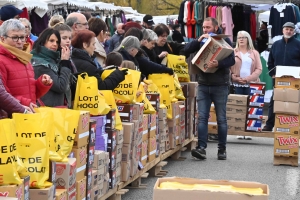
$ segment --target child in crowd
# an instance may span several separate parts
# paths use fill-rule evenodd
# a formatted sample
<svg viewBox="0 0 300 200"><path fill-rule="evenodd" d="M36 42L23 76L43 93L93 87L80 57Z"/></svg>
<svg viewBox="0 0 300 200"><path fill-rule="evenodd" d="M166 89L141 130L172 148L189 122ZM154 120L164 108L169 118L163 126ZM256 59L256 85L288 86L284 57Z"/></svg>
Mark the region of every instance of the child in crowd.
<svg viewBox="0 0 300 200"><path fill-rule="evenodd" d="M118 67L118 68L122 68L123 57L122 56L119 52L112 52L108 54L105 62L105 68L103 69L110 69Z"/></svg>

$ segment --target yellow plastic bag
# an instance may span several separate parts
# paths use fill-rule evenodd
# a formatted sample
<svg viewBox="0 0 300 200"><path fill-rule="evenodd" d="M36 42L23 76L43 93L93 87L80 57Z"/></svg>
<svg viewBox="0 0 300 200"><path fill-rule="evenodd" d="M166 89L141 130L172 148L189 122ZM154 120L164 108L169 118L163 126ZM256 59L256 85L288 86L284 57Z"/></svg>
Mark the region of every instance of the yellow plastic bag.
<svg viewBox="0 0 300 200"><path fill-rule="evenodd" d="M132 70L128 69L128 73L125 77L125 80L120 83L119 84L113 91L113 95L115 99L116 103L124 103L126 104L135 103L136 95L140 78L141 72L134 70ZM114 70L104 70L101 76L101 77L103 80L111 74Z"/></svg>
<svg viewBox="0 0 300 200"><path fill-rule="evenodd" d="M167 65L168 67L173 69L174 73L178 75L178 80L181 82L190 82L190 77L188 69L188 65L186 61L186 57L181 55L177 55L169 54L167 56Z"/></svg>
<svg viewBox="0 0 300 200"><path fill-rule="evenodd" d="M89 77L87 73L83 73L78 76L78 78L75 96L73 109L76 110L89 111L91 115L104 115L108 113L109 112L104 105L105 105L105 99L100 96L99 97L98 88L98 82L96 78L97 77Z"/></svg>
<svg viewBox="0 0 300 200"><path fill-rule="evenodd" d="M49 142L50 128L53 124L53 115L51 112L47 112L47 115L42 115L41 113L29 114L25 114L13 113L13 119L15 123L16 130L17 150L18 154L28 171L28 173L22 174L19 175L24 176L30 175L30 188L41 188L50 187L53 183L48 182L49 176Z"/></svg>
<svg viewBox="0 0 300 200"><path fill-rule="evenodd" d="M153 81L153 82L159 89L160 93L160 97L162 101L162 103L166 106L167 110L167 115L168 119L172 119L172 108L171 103L174 102L178 101L175 97L174 79L173 78L171 75L167 74L153 74L149 75L148 79Z"/></svg>
<svg viewBox="0 0 300 200"><path fill-rule="evenodd" d="M146 94L144 88L144 84L146 83L141 82L139 87L138 91L142 92L141 93L137 99L138 104L139 103L143 103L144 104L144 108L143 113L146 114L152 114L156 113L156 110L155 110L150 102L146 96Z"/></svg>
<svg viewBox="0 0 300 200"><path fill-rule="evenodd" d="M154 84L152 80L146 80L144 81L147 85L148 83L148 89L146 93L155 94L159 93L160 94L159 88ZM167 107L163 104L163 100L161 97L160 100L160 108L165 108Z"/></svg>
<svg viewBox="0 0 300 200"><path fill-rule="evenodd" d="M3 119L1 120L0 121L0 147L1 145L0 154L0 175L1 173L0 185L17 184L21 184L22 182L21 178L19 176L17 166L18 168L18 162L19 158L17 154L16 136L15 133L16 133L14 123L12 119Z"/></svg>
<svg viewBox="0 0 300 200"><path fill-rule="evenodd" d="M182 88L179 81L178 82L178 78L176 74L174 76L174 81L175 93L175 97L180 100L184 100L187 98L185 98L183 93Z"/></svg>
<svg viewBox="0 0 300 200"><path fill-rule="evenodd" d="M34 110L38 113L40 113L43 115L47 115L47 112L52 112L54 117L53 120L54 122L52 127L54 128L53 134L50 134L49 141L50 142L49 159L53 161L60 162L67 162L68 156L71 152L73 147L74 140L76 135L76 130L78 126L80 114L80 111L73 110L69 109L57 108L41 107Z"/></svg>
<svg viewBox="0 0 300 200"><path fill-rule="evenodd" d="M111 108L116 110L115 117L116 123L115 127L117 127L114 129L121 130L123 129L121 119L119 114L118 109L116 105L114 97L111 90L101 90L100 92L102 93L105 98L105 99L107 103Z"/></svg>

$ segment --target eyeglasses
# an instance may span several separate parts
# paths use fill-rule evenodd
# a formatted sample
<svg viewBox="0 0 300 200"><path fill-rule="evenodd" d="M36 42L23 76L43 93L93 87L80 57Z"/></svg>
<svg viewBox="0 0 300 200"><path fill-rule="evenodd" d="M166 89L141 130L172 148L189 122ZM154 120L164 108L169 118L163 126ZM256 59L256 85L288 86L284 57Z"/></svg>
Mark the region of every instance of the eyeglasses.
<svg viewBox="0 0 300 200"><path fill-rule="evenodd" d="M85 26L89 26L88 25L87 21L86 23L75 23L78 24Z"/></svg>
<svg viewBox="0 0 300 200"><path fill-rule="evenodd" d="M4 36L10 38L15 42L17 42L19 39L22 43L23 42L25 41L27 37L23 36L17 37L19 36L15 36L11 37L6 35Z"/></svg>
<svg viewBox="0 0 300 200"><path fill-rule="evenodd" d="M237 39L241 40L246 39L248 38L246 37L238 37Z"/></svg>
<svg viewBox="0 0 300 200"><path fill-rule="evenodd" d="M26 30L27 29L31 28L29 26L25 26Z"/></svg>

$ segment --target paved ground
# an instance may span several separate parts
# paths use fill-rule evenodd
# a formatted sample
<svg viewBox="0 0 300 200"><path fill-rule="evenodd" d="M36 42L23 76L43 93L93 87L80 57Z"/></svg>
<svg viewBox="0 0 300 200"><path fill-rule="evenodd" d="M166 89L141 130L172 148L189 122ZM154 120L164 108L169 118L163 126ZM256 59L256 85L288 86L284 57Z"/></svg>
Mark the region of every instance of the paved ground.
<svg viewBox="0 0 300 200"><path fill-rule="evenodd" d="M211 142L208 144L207 153L208 160L204 161L197 161L191 158L190 152L185 152L182 154L188 158L184 161L177 161L167 160L169 164L163 168L169 171L168 176L190 177L195 178L221 180L219 179L233 180L254 181L268 184L270 189L270 200L300 200L300 190L299 186L300 178L300 168L287 166L273 166L273 139L267 138L255 138L251 141L238 140L233 136L228 136L228 144L227 148L228 158L226 161L217 161L217 143ZM157 178L150 178L143 179L143 183L148 184L147 189L132 189L122 197L122 200L152 200L153 187Z"/></svg>

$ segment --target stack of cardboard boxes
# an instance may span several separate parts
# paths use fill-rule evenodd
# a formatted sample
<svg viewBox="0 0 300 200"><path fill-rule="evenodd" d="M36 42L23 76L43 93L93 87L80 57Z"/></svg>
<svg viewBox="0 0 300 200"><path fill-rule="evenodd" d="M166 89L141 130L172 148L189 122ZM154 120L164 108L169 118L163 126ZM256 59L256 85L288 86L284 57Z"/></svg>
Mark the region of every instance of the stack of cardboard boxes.
<svg viewBox="0 0 300 200"><path fill-rule="evenodd" d="M39 189L33 190L36 192L30 192L28 191L32 189L29 189L30 180L30 176L26 176L28 177L20 178L22 179L22 183L18 185L4 185L0 186L0 197L8 197L15 198L18 200L28 200L33 198L29 198L29 194L33 196L34 198L36 197L40 199L42 198L40 197L38 193L41 191L44 192L43 196L46 200L48 197L52 200L54 195L55 195L54 188L54 186L51 187L44 190L44 191ZM66 189L62 192L66 193Z"/></svg>
<svg viewBox="0 0 300 200"><path fill-rule="evenodd" d="M255 83L250 83L250 93L248 102L247 115L247 119L245 129L246 132L261 132L262 128L263 112L264 103L265 87L265 83L259 82Z"/></svg>
<svg viewBox="0 0 300 200"><path fill-rule="evenodd" d="M228 112L226 113L228 128L228 132L238 132L245 131L245 124L247 112L248 102L248 95L240 95L230 94L228 97L226 111Z"/></svg>
<svg viewBox="0 0 300 200"><path fill-rule="evenodd" d="M160 108L158 114L158 122L159 136L160 148L160 152L161 154L164 153L170 149L168 149L166 148L169 142L168 130L167 117L167 109L165 108Z"/></svg>
<svg viewBox="0 0 300 200"><path fill-rule="evenodd" d="M167 119L168 129L169 141L170 149L174 149L177 144L176 141L177 140L179 139L178 134L178 128L180 131L179 118L179 102L174 102L176 103L172 103L172 119Z"/></svg>
<svg viewBox="0 0 300 200"><path fill-rule="evenodd" d="M296 160L295 165L299 166L298 165L299 137L299 110L300 94L299 90L300 82L299 71L298 67L289 67L279 66L276 70L276 75L274 93L273 99L274 99L275 126L274 131L275 132L274 139L274 165L276 160L278 160L283 157L291 157Z"/></svg>
<svg viewBox="0 0 300 200"><path fill-rule="evenodd" d="M99 197L98 198L104 195L107 191L109 187L107 181L106 184L105 188L104 186L104 176L106 176L109 172L109 153L104 151L96 150L95 150L93 167L91 180L92 186L92 193L95 198L95 195Z"/></svg>

